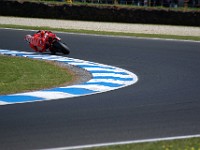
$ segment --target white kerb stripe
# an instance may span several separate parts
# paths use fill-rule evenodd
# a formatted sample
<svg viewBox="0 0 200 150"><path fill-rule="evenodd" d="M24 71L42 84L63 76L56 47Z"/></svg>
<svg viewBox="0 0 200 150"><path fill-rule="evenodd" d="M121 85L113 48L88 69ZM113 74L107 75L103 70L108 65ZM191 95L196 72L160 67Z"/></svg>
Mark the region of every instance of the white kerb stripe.
<svg viewBox="0 0 200 150"><path fill-rule="evenodd" d="M87 82L89 83L102 82L109 83L122 84L126 84L133 83L133 81L124 81L109 79L92 79ZM135 81L134 80L134 82L135 82Z"/></svg>
<svg viewBox="0 0 200 150"><path fill-rule="evenodd" d="M1 101L0 100L0 105L4 105L9 104L9 103Z"/></svg>
<svg viewBox="0 0 200 150"><path fill-rule="evenodd" d="M74 95L66 93L53 91L36 91L34 92L23 93L19 95L31 96L38 97L46 99L57 99L62 98L73 97Z"/></svg>
<svg viewBox="0 0 200 150"><path fill-rule="evenodd" d="M103 91L105 91L113 89L113 87L111 87L100 85L94 83L93 85L78 85L70 86L70 88L82 88L94 91L98 92Z"/></svg>
<svg viewBox="0 0 200 150"><path fill-rule="evenodd" d="M116 71L115 69L111 69L103 68L94 68L87 67L83 68L89 71L111 71L115 70Z"/></svg>
<svg viewBox="0 0 200 150"><path fill-rule="evenodd" d="M112 73L92 73L92 75L96 77L105 76L119 77L122 78L133 78L129 75L125 75Z"/></svg>
<svg viewBox="0 0 200 150"><path fill-rule="evenodd" d="M148 139L140 140L124 141L119 142L107 143L96 144L86 145L75 146L67 147L53 148L45 149L41 149L44 150L75 150L80 149L91 148L98 147L109 146L120 145L131 144L142 143L155 142L162 141L177 140L181 139L194 138L199 138L200 136L200 134L196 134L198 135L190 135L182 136L168 137L160 138Z"/></svg>

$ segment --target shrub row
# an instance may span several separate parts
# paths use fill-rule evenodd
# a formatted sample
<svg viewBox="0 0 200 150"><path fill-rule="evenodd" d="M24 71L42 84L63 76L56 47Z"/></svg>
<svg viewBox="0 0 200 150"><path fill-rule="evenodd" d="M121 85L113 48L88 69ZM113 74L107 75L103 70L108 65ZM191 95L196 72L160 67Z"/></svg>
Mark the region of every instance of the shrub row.
<svg viewBox="0 0 200 150"><path fill-rule="evenodd" d="M36 2L31 2L9 1L0 1L0 15L5 16L31 17L36 18L51 18L76 20L95 21L116 22L133 23L156 24L178 25L195 26L200 26L200 11L179 11L163 9L131 8L114 6L88 5L80 5L66 4L62 5L54 4L48 4Z"/></svg>

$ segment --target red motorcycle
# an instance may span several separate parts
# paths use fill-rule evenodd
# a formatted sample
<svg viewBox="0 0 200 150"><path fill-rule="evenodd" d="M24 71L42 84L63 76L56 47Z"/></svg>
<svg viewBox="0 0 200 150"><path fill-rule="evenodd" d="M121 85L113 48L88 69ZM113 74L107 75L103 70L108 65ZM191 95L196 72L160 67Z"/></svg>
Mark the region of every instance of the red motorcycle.
<svg viewBox="0 0 200 150"><path fill-rule="evenodd" d="M29 44L29 46L37 52L45 52L48 48L51 53L51 54L55 55L58 52L60 52L64 54L69 54L70 52L69 48L68 47L65 43L61 42L61 38L60 38L50 31L41 30L32 35L27 35L26 34L25 39Z"/></svg>

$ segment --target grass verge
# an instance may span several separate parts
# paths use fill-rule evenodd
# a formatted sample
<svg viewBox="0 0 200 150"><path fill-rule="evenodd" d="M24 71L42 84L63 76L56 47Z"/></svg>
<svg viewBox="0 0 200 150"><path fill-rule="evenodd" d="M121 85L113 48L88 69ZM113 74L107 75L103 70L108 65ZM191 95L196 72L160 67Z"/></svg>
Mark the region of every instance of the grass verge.
<svg viewBox="0 0 200 150"><path fill-rule="evenodd" d="M85 30L72 29L54 28L48 27L42 26L44 27L38 26L33 26L35 27L29 26L20 25L4 24L0 24L0 28L7 28L22 29L39 30L43 29L47 30L56 31L64 32L75 33L94 34L100 35L104 35L121 36L128 36L135 37L152 38L170 39L185 40L187 40L200 41L200 36L187 36L171 35L153 34L134 33L114 32L101 31Z"/></svg>
<svg viewBox="0 0 200 150"><path fill-rule="evenodd" d="M0 78L1 76L0 85L0 95L21 92L36 90L53 87L61 85L65 83L65 84L72 81L73 79L72 73L65 68L63 67L58 67L55 63L51 62L29 59L30 58L15 57L0 55Z"/></svg>
<svg viewBox="0 0 200 150"><path fill-rule="evenodd" d="M200 150L200 138L190 138L188 139L175 140L169 141L152 142L146 143L140 143L136 144L120 145L104 147L92 148L86 150Z"/></svg>

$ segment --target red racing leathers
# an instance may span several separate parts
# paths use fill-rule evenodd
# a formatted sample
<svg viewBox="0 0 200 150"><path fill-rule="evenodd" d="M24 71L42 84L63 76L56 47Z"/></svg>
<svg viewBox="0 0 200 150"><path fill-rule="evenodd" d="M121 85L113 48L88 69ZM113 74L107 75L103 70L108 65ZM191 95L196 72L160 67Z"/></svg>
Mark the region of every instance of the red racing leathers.
<svg viewBox="0 0 200 150"><path fill-rule="evenodd" d="M47 51L45 50L49 47L48 43L49 45L48 38L48 34L52 32L49 31L48 31L43 30L39 31L33 35L34 36L28 35L27 34L26 39L29 43L29 46L37 52L42 52Z"/></svg>

